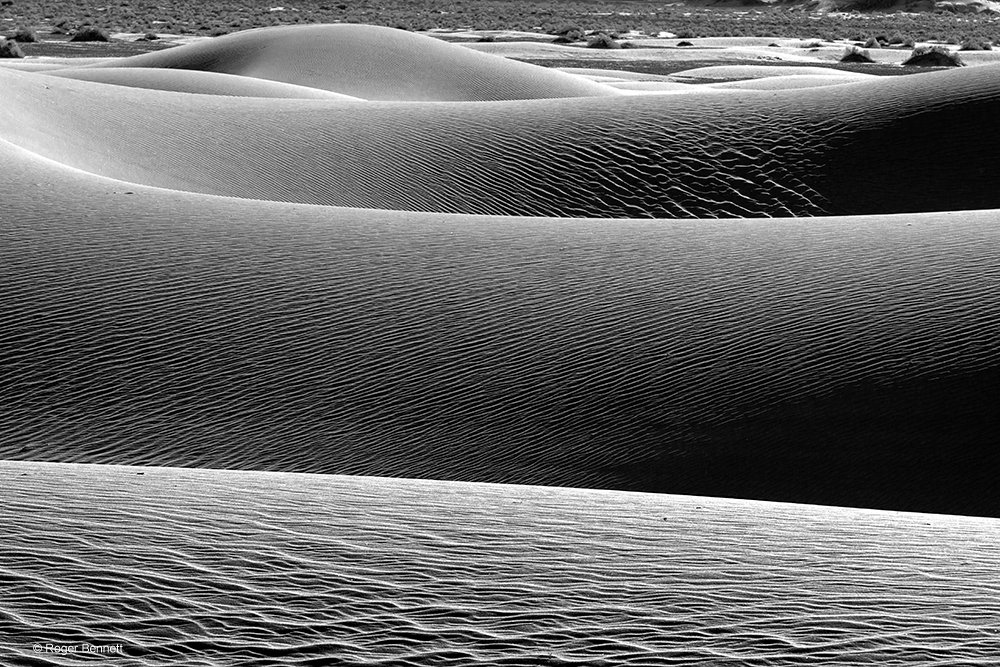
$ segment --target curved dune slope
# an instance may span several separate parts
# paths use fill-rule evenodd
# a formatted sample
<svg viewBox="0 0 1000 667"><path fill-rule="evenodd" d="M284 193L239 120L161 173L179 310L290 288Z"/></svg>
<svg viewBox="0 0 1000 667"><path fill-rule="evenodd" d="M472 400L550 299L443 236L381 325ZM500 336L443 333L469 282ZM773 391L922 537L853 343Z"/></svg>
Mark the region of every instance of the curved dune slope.
<svg viewBox="0 0 1000 667"><path fill-rule="evenodd" d="M51 76L82 80L113 85L169 91L226 96L259 97L294 99L320 99L348 101L362 101L358 98L321 89L249 77L211 72L129 67L70 68L47 72Z"/></svg>
<svg viewBox="0 0 1000 667"><path fill-rule="evenodd" d="M163 191L95 177L3 144L0 284L5 310L0 322L0 458L270 469L614 488L988 514L997 511L990 490L1000 470L996 397L1000 388L999 226L996 212L774 221L665 221L514 219L333 209Z"/></svg>
<svg viewBox="0 0 1000 667"><path fill-rule="evenodd" d="M995 521L685 497L363 478L93 466L2 463L0 467L0 528L5 536L0 621L10 664L39 664L31 645L121 644L123 654L104 657L132 665L511 665L816 665L989 665L1000 652L1000 592L995 571L1000 554L1000 531ZM47 665L80 665L80 655L44 654Z"/></svg>
<svg viewBox="0 0 1000 667"><path fill-rule="evenodd" d="M999 207L1000 135L986 130L1000 113L1000 65L903 77L887 77L833 87L769 92L702 93L480 103L371 103L360 107L333 101L210 97L107 86L25 72L0 71L6 97L0 112L0 136L38 154L85 171L142 184L219 195L340 206L463 213L589 217L749 217L912 212Z"/></svg>
<svg viewBox="0 0 1000 667"><path fill-rule="evenodd" d="M371 100L391 100L459 101L603 96L614 95L615 91L580 77L475 51L430 37L396 29L373 26L344 24L288 26L249 30L155 52L124 58L110 66L119 67L167 68L218 72L307 86Z"/></svg>

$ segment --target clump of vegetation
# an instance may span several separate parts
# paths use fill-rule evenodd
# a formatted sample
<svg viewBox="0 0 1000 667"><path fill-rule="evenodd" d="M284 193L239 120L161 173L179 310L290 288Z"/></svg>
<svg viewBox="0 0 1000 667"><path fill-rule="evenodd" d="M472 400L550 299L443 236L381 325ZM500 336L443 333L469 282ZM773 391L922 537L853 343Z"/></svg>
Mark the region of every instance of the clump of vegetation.
<svg viewBox="0 0 1000 667"><path fill-rule="evenodd" d="M864 44L864 48L869 49L874 49L882 48L882 45L879 40L875 37L870 37Z"/></svg>
<svg viewBox="0 0 1000 667"><path fill-rule="evenodd" d="M484 35L477 40L477 42L484 43L491 43L496 42L496 37L492 35Z"/></svg>
<svg viewBox="0 0 1000 667"><path fill-rule="evenodd" d="M585 36L585 32L581 28L575 24L567 24L549 33L557 36L553 43L563 43L561 44L571 43L582 40Z"/></svg>
<svg viewBox="0 0 1000 667"><path fill-rule="evenodd" d="M4 38L0 38L0 58L23 58L24 54L17 42Z"/></svg>
<svg viewBox="0 0 1000 667"><path fill-rule="evenodd" d="M110 42L110 35L104 29L94 26L87 25L82 27L73 34L69 41L74 42Z"/></svg>
<svg viewBox="0 0 1000 667"><path fill-rule="evenodd" d="M690 47L694 46L692 42L685 40L681 40L683 41L678 42L677 46L680 47Z"/></svg>
<svg viewBox="0 0 1000 667"><path fill-rule="evenodd" d="M959 55L946 47L939 45L923 46L915 48L908 59L901 64L905 66L946 67L952 67L963 66L964 64Z"/></svg>
<svg viewBox="0 0 1000 667"><path fill-rule="evenodd" d="M605 33L598 33L598 34L590 36L587 41L587 48L604 49L619 49L623 46L611 36Z"/></svg>
<svg viewBox="0 0 1000 667"><path fill-rule="evenodd" d="M854 45L848 46L840 60L840 62L849 63L873 63L876 62L872 59L868 50L860 48Z"/></svg>
<svg viewBox="0 0 1000 667"><path fill-rule="evenodd" d="M973 39L969 40L968 39L962 41L959 51L987 51L992 50L992 45L989 41L981 42Z"/></svg>
<svg viewBox="0 0 1000 667"><path fill-rule="evenodd" d="M69 22L66 18L62 18L53 22L53 27L51 31L51 35L63 35L68 33L69 29Z"/></svg>
<svg viewBox="0 0 1000 667"><path fill-rule="evenodd" d="M34 43L39 41L36 33L28 28L20 28L9 38L16 42L23 43Z"/></svg>
<svg viewBox="0 0 1000 667"><path fill-rule="evenodd" d="M143 36L138 39L146 41L154 41L160 39L156 33L152 32L146 32Z"/></svg>
<svg viewBox="0 0 1000 667"><path fill-rule="evenodd" d="M814 39L802 42L799 45L800 48L818 48L822 46L822 41L817 39Z"/></svg>

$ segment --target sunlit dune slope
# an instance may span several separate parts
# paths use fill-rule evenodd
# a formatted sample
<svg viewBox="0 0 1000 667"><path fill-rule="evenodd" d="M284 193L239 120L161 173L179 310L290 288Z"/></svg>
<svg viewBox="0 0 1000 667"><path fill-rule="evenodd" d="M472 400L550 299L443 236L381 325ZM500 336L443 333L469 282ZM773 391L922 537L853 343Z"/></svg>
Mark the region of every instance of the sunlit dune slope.
<svg viewBox="0 0 1000 667"><path fill-rule="evenodd" d="M0 286L5 297L0 329L0 458L254 468L619 488L976 513L995 512L989 489L997 473L1000 301L996 252L1000 231L995 212L768 221L660 221L521 219L333 209L163 191L94 177L3 144L1 184L7 195L0 227Z"/></svg>
<svg viewBox="0 0 1000 667"><path fill-rule="evenodd" d="M251 77L200 71L181 71L169 69L129 67L111 67L93 68L73 67L46 72L52 76L130 87L168 91L227 96L258 97L293 99L315 99L359 101L358 98L317 88L296 85ZM117 91L105 91L110 95Z"/></svg>
<svg viewBox="0 0 1000 667"><path fill-rule="evenodd" d="M1000 555L1000 535L995 521L674 496L344 477L91 466L0 463L0 528L4 535L0 628L14 664L33 664L33 643L121 644L123 654L103 658L141 665L436 665L783 665L838 664L988 665L1000 652L1000 591L994 571ZM47 654L48 665L80 665L81 657Z"/></svg>
<svg viewBox="0 0 1000 667"><path fill-rule="evenodd" d="M615 91L595 83L557 71L474 51L427 36L396 29L375 26L340 24L285 26L245 31L160 51L124 58L111 66L118 67L166 68L226 73L313 87L372 100L452 100L465 101L614 95Z"/></svg>

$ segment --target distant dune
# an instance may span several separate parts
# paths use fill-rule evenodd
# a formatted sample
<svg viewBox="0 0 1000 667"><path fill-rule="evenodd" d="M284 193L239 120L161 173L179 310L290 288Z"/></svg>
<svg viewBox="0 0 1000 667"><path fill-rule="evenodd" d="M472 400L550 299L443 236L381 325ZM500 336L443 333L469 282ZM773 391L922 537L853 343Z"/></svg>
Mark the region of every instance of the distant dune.
<svg viewBox="0 0 1000 667"><path fill-rule="evenodd" d="M371 100L408 100L445 101L506 100L557 97L597 97L614 93L587 81L553 70L495 57L404 30L362 25L302 25L250 30L170 49L126 58L111 64L115 67L166 68L224 73L313 87Z"/></svg>
<svg viewBox="0 0 1000 667"><path fill-rule="evenodd" d="M1000 550L996 521L672 496L399 480L261 473L2 463L0 467L0 528L5 536L1 569L5 615L0 616L8 664L42 664L31 646L79 641L123 647L104 662L158 665L224 664L241 665L643 665L986 664L1000 652L997 569ZM44 664L79 665L82 656L47 653Z"/></svg>

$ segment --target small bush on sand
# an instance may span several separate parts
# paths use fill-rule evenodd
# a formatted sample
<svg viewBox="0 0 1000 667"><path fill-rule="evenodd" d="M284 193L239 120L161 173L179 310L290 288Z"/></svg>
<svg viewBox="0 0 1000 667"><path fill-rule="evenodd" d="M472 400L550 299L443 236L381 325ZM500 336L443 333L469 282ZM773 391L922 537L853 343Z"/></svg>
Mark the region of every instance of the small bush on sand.
<svg viewBox="0 0 1000 667"><path fill-rule="evenodd" d="M992 45L988 42L983 42L973 39L969 39L962 42L959 51L983 51L992 50Z"/></svg>
<svg viewBox="0 0 1000 667"><path fill-rule="evenodd" d="M694 46L692 42L685 40L678 42L677 47L690 47Z"/></svg>
<svg viewBox="0 0 1000 667"><path fill-rule="evenodd" d="M849 63L871 63L875 62L871 57L869 51L853 45L847 47L844 53L840 58L840 62Z"/></svg>
<svg viewBox="0 0 1000 667"><path fill-rule="evenodd" d="M620 49L621 45L610 36L604 33L599 33L588 38L587 45L588 48L603 49Z"/></svg>
<svg viewBox="0 0 1000 667"><path fill-rule="evenodd" d="M14 41L22 43L33 43L38 42L37 34L32 30L25 28L20 28L11 37Z"/></svg>
<svg viewBox="0 0 1000 667"><path fill-rule="evenodd" d="M83 26L73 34L69 41L74 42L96 42L94 41L106 42L110 42L110 37L104 29L93 26Z"/></svg>
<svg viewBox="0 0 1000 667"><path fill-rule="evenodd" d="M154 41L160 39L156 33L152 32L147 32L139 39L145 41Z"/></svg>
<svg viewBox="0 0 1000 667"><path fill-rule="evenodd" d="M566 42L573 41L579 41L585 36L585 31L575 24L565 24L549 33L556 36L559 38L565 38Z"/></svg>
<svg viewBox="0 0 1000 667"><path fill-rule="evenodd" d="M24 54L18 43L12 40L4 39L0 38L0 58L23 58Z"/></svg>
<svg viewBox="0 0 1000 667"><path fill-rule="evenodd" d="M864 48L869 49L875 48L875 49L883 47L876 37L870 37L864 44Z"/></svg>
<svg viewBox="0 0 1000 667"><path fill-rule="evenodd" d="M901 64L904 66L949 67L963 66L964 64L959 55L946 47L939 45L923 46L915 48L908 59Z"/></svg>

